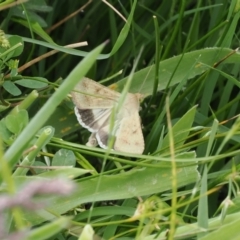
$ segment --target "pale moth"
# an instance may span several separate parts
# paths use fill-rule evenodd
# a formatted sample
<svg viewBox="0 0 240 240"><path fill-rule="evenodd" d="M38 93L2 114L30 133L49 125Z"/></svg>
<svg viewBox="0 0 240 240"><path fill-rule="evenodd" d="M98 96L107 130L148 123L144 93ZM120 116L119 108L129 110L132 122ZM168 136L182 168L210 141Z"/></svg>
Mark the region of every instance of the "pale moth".
<svg viewBox="0 0 240 240"><path fill-rule="evenodd" d="M87 146L96 146L97 144L101 147L106 149L108 145L108 140L110 136L110 122L112 109L119 101L121 94L94 81L84 77L75 87L71 93L73 102L75 106L74 110L78 120L81 125L92 133L88 141ZM114 119L114 124L113 131L115 139L113 146L113 149L117 151L136 154L141 154L144 150L144 141L142 132L140 116L138 112L140 108L139 104L140 94L136 94L128 93L125 98L120 110L119 110Z"/></svg>

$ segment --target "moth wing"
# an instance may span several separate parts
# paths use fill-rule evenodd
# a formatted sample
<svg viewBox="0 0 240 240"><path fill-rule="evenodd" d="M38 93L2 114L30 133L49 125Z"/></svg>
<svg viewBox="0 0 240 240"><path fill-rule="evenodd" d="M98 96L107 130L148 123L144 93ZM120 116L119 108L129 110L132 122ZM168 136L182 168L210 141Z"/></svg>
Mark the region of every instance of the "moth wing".
<svg viewBox="0 0 240 240"><path fill-rule="evenodd" d="M111 109L79 109L77 106L74 108L77 119L81 126L87 129L91 132L96 133L99 129L104 127L109 122L109 118L111 113Z"/></svg>
<svg viewBox="0 0 240 240"><path fill-rule="evenodd" d="M116 133L116 138L114 146L114 149L118 151L136 154L141 154L144 150L144 140L142 132L140 117L137 111L135 113L128 117L122 119L122 120L118 129Z"/></svg>
<svg viewBox="0 0 240 240"><path fill-rule="evenodd" d="M106 149L108 145L108 141L110 137L110 126L109 121L110 123L109 119L105 126L101 126L103 127L99 129L98 130L96 133L96 138L99 146L102 148ZM115 124L114 128L119 125L116 120L116 124ZM114 130L113 131L114 133Z"/></svg>
<svg viewBox="0 0 240 240"><path fill-rule="evenodd" d="M118 100L121 94L104 86L88 78L83 78L75 87L73 91L71 93L74 104L80 109L86 109L107 108L112 108L113 106Z"/></svg>

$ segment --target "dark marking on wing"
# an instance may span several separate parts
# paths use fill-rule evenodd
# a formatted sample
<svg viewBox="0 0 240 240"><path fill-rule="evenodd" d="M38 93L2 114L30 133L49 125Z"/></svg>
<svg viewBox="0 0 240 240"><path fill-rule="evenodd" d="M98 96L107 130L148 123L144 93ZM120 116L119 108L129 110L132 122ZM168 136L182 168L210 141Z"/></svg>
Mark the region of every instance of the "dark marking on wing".
<svg viewBox="0 0 240 240"><path fill-rule="evenodd" d="M96 129L98 128L98 124L96 122L94 118L94 115L91 109L81 109L77 108L77 110L81 118L82 123L84 124L83 127L88 127L92 129Z"/></svg>
<svg viewBox="0 0 240 240"><path fill-rule="evenodd" d="M100 146L102 147L101 144L106 147L108 144L108 140L109 136L108 133L103 130L100 129L97 133L97 137L99 141L98 141Z"/></svg>

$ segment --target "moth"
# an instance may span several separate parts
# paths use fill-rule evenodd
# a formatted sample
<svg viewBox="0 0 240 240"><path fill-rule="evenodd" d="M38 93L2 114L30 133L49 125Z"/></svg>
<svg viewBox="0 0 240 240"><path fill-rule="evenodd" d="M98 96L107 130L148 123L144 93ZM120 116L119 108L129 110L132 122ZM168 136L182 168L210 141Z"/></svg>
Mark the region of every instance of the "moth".
<svg viewBox="0 0 240 240"><path fill-rule="evenodd" d="M114 127L111 126L111 115L114 108L119 102L121 94L88 78L83 78L75 87L71 93L73 102L75 105L74 111L81 126L87 129L92 133L88 141L87 146L97 146L97 144L101 147L106 149L108 146L108 142L112 134L114 140L113 149L117 151L136 154L142 154L144 150L144 140L142 132L140 116L139 115L140 106L139 101L141 97L141 94L137 94L127 93L119 111L114 116Z"/></svg>

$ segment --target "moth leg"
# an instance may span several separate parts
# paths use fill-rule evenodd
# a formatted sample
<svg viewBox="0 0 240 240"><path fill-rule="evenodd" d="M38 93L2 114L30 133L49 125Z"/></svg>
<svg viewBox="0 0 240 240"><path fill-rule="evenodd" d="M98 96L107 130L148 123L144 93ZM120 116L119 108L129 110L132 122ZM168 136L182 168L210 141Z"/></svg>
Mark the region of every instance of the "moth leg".
<svg viewBox="0 0 240 240"><path fill-rule="evenodd" d="M96 133L92 133L89 138L87 144L86 142L86 146L92 147L96 147L98 144L96 137Z"/></svg>

